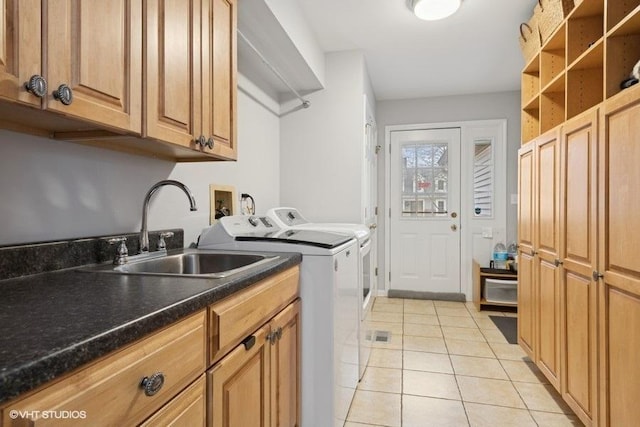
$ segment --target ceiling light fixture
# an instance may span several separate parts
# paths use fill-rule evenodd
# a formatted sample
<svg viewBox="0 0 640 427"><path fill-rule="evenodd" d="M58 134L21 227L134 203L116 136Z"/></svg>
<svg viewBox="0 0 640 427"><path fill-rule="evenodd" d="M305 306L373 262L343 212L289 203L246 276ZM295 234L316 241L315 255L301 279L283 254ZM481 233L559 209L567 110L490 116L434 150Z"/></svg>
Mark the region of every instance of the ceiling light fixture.
<svg viewBox="0 0 640 427"><path fill-rule="evenodd" d="M437 20L445 18L451 15L457 11L461 4L461 0L409 0L409 4L410 8L417 17L424 20Z"/></svg>

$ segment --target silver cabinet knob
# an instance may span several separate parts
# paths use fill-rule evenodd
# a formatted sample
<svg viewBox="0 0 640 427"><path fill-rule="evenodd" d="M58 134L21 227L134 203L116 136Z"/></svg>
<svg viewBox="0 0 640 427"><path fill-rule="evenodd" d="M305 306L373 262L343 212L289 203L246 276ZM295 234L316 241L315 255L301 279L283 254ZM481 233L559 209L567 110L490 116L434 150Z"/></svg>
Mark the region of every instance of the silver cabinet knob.
<svg viewBox="0 0 640 427"><path fill-rule="evenodd" d="M47 83L45 79L41 76L36 74L31 77L28 82L25 82L24 86L27 91L32 94L40 98L46 97L47 91Z"/></svg>
<svg viewBox="0 0 640 427"><path fill-rule="evenodd" d="M152 396L159 392L163 385L165 380L165 378L162 372L156 372L150 376L143 378L140 384L141 387L144 391L146 396Z"/></svg>
<svg viewBox="0 0 640 427"><path fill-rule="evenodd" d="M54 98L59 101L64 105L70 105L73 101L73 91L69 86L65 84L61 84L52 94Z"/></svg>
<svg viewBox="0 0 640 427"><path fill-rule="evenodd" d="M455 230L456 232L458 228L456 224L452 224L450 228L451 228L451 230L455 232Z"/></svg>

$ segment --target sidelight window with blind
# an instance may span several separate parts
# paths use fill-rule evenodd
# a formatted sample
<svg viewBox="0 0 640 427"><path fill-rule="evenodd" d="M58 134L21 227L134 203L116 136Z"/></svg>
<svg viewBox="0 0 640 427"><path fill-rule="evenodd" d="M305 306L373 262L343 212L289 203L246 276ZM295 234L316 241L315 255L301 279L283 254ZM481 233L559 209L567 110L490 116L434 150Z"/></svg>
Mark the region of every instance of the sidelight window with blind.
<svg viewBox="0 0 640 427"><path fill-rule="evenodd" d="M475 140L473 186L474 217L493 217L494 172L493 140L489 139Z"/></svg>

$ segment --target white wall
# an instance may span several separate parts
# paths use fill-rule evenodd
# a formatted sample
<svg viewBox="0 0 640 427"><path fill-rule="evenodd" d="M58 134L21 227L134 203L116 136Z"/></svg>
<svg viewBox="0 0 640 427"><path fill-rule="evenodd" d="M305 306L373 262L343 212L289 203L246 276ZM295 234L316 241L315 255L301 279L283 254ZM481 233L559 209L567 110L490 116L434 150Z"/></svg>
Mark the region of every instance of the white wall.
<svg viewBox="0 0 640 427"><path fill-rule="evenodd" d="M358 51L328 53L325 58L326 68L325 90L307 96L312 105L308 108L283 116L281 120L281 201L283 205L297 207L311 222L361 222L360 207L362 166L361 155L363 135L364 56Z"/></svg>
<svg viewBox="0 0 640 427"><path fill-rule="evenodd" d="M507 162L506 243L516 240L517 217L517 205L510 204L510 194L517 194L517 151L520 146L520 91L513 92L414 99L390 101L379 101L376 106L378 129L379 144L385 146L385 125L436 123L498 119L507 119ZM384 168L379 167L378 196L379 206L382 212L387 212L384 203ZM385 216L381 215L379 219L378 235L383 236L386 225ZM379 251L379 266L384 266L384 242L380 238ZM383 149L377 165L385 164L385 153ZM384 270L380 277L387 277Z"/></svg>
<svg viewBox="0 0 640 427"><path fill-rule="evenodd" d="M279 144L280 134L278 117L239 90L238 97L238 162L174 163L0 130L0 196L0 245L93 236L138 231L140 227L142 204L145 194L155 182L165 179L177 179L187 185L194 194L199 208L198 212L190 212L186 196L176 187L164 187L153 198L149 215L149 229L185 228L185 246L196 240L202 228L209 225L209 183L234 185L238 193L244 192L252 194L260 211L279 205ZM240 77L240 84L250 91L256 91L249 82ZM269 103L261 93L254 93L255 97Z"/></svg>

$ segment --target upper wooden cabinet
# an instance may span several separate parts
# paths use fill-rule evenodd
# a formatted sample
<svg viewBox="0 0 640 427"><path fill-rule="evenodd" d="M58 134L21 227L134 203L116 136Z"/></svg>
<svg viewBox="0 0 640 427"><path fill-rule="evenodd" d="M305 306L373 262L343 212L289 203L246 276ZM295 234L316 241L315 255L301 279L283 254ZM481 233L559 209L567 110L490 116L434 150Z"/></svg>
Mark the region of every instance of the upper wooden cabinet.
<svg viewBox="0 0 640 427"><path fill-rule="evenodd" d="M236 98L237 64L237 44L236 40L237 20L237 11L236 0L204 0L203 8L202 71L202 90L203 94L202 113L202 134L213 142L213 147L205 147L206 151L230 159L236 159L237 155L236 140L236 120L237 102Z"/></svg>
<svg viewBox="0 0 640 427"><path fill-rule="evenodd" d="M35 106L41 105L41 99L26 91L24 85L32 76L41 74L42 52L41 46L42 38L42 29L40 0L0 0L0 98Z"/></svg>
<svg viewBox="0 0 640 427"><path fill-rule="evenodd" d="M140 134L141 112L142 42L141 37L142 13L141 0L101 2L91 2L76 0L49 0L44 9L40 1L3 0L0 14L2 33L0 60L0 97L57 112L63 115L91 123L86 125L64 126L52 125L53 130L78 130L98 125L105 128L133 134ZM33 76L36 87L29 91L25 85Z"/></svg>
<svg viewBox="0 0 640 427"><path fill-rule="evenodd" d="M126 152L181 161L232 160L237 159L236 114L237 57L236 41L237 13L235 0L117 0L106 2L75 0L0 0L0 121L3 127ZM35 75L35 88L29 92L25 84Z"/></svg>
<svg viewBox="0 0 640 427"><path fill-rule="evenodd" d="M145 125L143 136L185 147L223 159L236 159L235 131L236 91L236 9L234 1L220 0L192 0L186 1L152 0L147 2L146 26Z"/></svg>
<svg viewBox="0 0 640 427"><path fill-rule="evenodd" d="M200 62L201 0L149 0L147 2L145 28L146 47L145 66L145 111L146 119L143 136L165 141L185 147L195 148L201 125L201 73Z"/></svg>

